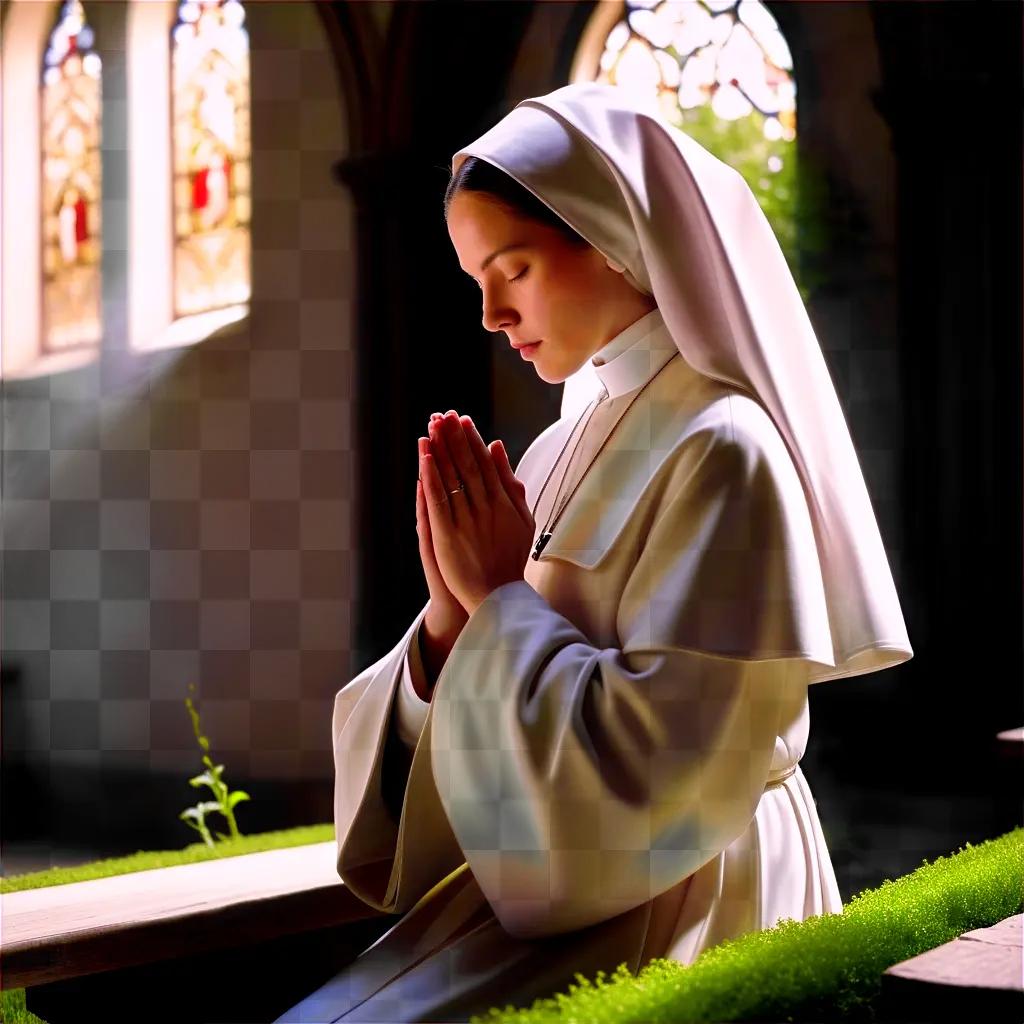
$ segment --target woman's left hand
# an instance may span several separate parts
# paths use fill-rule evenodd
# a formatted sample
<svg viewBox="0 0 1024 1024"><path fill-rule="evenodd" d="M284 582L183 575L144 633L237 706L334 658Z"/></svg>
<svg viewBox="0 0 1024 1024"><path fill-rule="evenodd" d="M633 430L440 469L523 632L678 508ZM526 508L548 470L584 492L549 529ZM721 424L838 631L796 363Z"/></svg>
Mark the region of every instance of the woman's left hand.
<svg viewBox="0 0 1024 1024"><path fill-rule="evenodd" d="M494 456L468 417L460 417L452 410L437 422L431 442L431 455L421 456L420 475L424 486L433 546L439 569L449 589L470 615L495 588L522 579L536 526L525 502L523 484L515 478L500 441L494 447ZM520 492L510 494L503 479ZM463 491L455 490L461 480L465 486Z"/></svg>

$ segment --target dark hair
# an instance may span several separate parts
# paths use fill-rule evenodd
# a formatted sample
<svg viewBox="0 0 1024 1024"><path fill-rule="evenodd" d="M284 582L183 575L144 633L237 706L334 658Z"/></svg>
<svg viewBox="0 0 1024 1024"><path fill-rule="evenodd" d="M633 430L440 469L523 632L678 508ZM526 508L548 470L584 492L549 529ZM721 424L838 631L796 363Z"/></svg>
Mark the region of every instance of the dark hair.
<svg viewBox="0 0 1024 1024"><path fill-rule="evenodd" d="M481 193L504 205L512 212L520 216L534 220L557 230L574 246L587 247L591 244L549 207L508 174L491 163L470 155L463 162L456 173L451 176L444 198L444 214L446 221L451 203L457 194L462 191Z"/></svg>

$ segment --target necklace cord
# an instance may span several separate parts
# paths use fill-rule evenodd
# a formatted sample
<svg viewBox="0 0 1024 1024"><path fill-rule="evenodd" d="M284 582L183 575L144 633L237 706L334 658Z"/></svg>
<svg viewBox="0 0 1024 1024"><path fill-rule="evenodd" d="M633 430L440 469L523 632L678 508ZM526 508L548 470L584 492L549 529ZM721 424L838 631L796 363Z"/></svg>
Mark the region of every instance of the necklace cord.
<svg viewBox="0 0 1024 1024"><path fill-rule="evenodd" d="M664 370L679 353L675 352L639 389L619 416L575 484L572 490L557 507L553 514L549 512L548 521L540 533L538 540L531 557L538 560L564 510L594 463L633 404L640 396L649 384ZM585 407L565 442L546 478L531 513L534 517L544 492L567 447L569 442L587 411ZM569 459L567 466L571 464L572 459L598 406L608 395L607 390L602 386L603 395L599 395L591 410L586 424L580 433ZM559 494L556 493L554 505L558 503Z"/></svg>
<svg viewBox="0 0 1024 1024"><path fill-rule="evenodd" d="M592 400L580 415L563 445L554 463L546 476L544 483L531 511L531 515L534 516L549 482L562 457L569 442L576 433L580 423L590 408L591 418L600 404L608 394L598 395L596 403ZM586 425L580 433L569 459L570 463L586 430Z"/></svg>

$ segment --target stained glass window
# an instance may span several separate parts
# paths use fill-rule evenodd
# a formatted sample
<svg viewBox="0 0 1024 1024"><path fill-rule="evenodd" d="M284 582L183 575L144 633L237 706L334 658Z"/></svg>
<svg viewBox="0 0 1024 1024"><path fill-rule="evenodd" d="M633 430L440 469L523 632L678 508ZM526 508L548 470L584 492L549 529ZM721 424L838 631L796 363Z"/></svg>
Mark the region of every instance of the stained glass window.
<svg viewBox="0 0 1024 1024"><path fill-rule="evenodd" d="M743 175L773 227L782 248L795 272L797 213L796 91L790 50L771 12L758 0L624 0L619 18L605 36L594 80L633 90L648 100L653 94L664 117Z"/></svg>
<svg viewBox="0 0 1024 1024"><path fill-rule="evenodd" d="M41 84L42 206L42 344L44 351L59 351L97 343L101 334L101 299L100 276L101 242L101 175L100 152L101 112L101 60L92 49L93 35L79 0L64 2L45 50Z"/></svg>
<svg viewBox="0 0 1024 1024"><path fill-rule="evenodd" d="M244 10L239 0L185 0L179 5L178 18L172 32L172 69L174 200L174 304L177 317L248 301L251 290L250 261L250 134L249 47Z"/></svg>

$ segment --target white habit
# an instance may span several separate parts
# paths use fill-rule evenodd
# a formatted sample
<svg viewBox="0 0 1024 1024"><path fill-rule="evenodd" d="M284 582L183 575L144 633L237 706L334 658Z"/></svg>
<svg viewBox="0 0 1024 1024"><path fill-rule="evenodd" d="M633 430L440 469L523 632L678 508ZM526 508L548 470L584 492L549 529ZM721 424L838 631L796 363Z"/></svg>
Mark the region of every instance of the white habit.
<svg viewBox="0 0 1024 1024"><path fill-rule="evenodd" d="M834 671L821 575L806 499L783 439L765 409L739 390L691 369L655 309L612 339L592 360L599 392L538 435L516 467L531 509L567 438L569 442L535 512L537 535L546 526L557 491L562 498L579 482L539 559L526 561L525 579L497 587L470 617L444 666L428 704L415 694L410 673L422 672L416 641L425 606L392 651L352 679L336 696L332 723L339 875L363 901L403 917L357 960L279 1019L283 1021L464 1021L492 1006L528 1006L534 998L566 990L578 971L589 977L627 962L634 973L656 956L687 963L722 939L843 908L811 791L798 765L809 738L808 684ZM582 441L567 467L579 414Z"/></svg>

